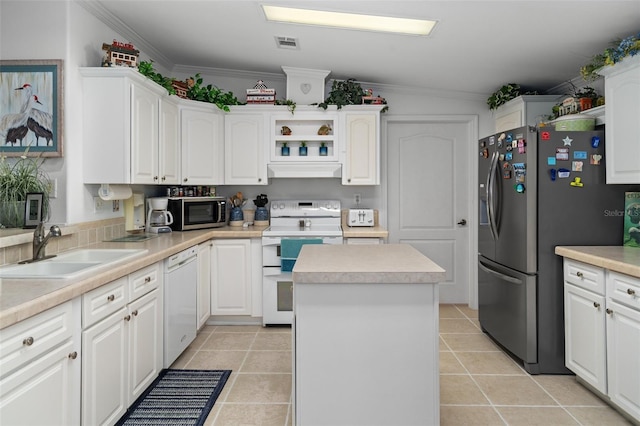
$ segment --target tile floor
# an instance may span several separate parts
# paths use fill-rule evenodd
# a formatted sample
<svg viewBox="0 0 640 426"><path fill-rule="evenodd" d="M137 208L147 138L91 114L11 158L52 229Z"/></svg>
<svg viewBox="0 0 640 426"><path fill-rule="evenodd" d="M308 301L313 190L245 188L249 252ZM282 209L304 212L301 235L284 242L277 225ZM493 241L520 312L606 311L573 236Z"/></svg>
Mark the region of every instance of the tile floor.
<svg viewBox="0 0 640 426"><path fill-rule="evenodd" d="M630 423L601 400L576 382L574 376L530 375L480 331L477 312L461 305L440 305L440 353L441 425L626 425ZM171 368L202 369L232 369L231 376L205 423L210 426L270 425L283 426L291 425L291 337L290 328L250 326L205 326L196 339Z"/></svg>

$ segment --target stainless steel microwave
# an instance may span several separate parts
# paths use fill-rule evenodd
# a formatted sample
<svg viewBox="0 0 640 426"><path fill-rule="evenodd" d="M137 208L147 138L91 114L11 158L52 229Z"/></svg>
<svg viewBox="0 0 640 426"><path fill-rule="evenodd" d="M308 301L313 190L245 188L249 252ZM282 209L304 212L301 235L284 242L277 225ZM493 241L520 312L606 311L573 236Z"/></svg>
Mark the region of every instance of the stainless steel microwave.
<svg viewBox="0 0 640 426"><path fill-rule="evenodd" d="M169 226L175 231L183 231L226 226L227 221L226 208L226 202L224 197L171 197L168 201L168 210L173 216L173 223Z"/></svg>

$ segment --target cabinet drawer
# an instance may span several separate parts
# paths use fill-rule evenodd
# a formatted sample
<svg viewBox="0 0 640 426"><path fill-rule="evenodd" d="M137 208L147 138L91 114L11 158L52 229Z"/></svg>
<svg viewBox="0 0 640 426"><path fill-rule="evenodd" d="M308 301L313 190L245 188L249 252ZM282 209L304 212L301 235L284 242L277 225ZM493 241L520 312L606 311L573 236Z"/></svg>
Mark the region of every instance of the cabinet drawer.
<svg viewBox="0 0 640 426"><path fill-rule="evenodd" d="M161 272L160 263L156 263L133 273L129 275L130 297L129 301L133 301L154 289L159 287L162 279Z"/></svg>
<svg viewBox="0 0 640 426"><path fill-rule="evenodd" d="M632 276L621 274L616 272L608 271L607 278L607 296L613 300L636 309L640 309L640 279Z"/></svg>
<svg viewBox="0 0 640 426"><path fill-rule="evenodd" d="M0 377L33 360L71 337L73 333L73 311L72 302L69 301L0 331Z"/></svg>
<svg viewBox="0 0 640 426"><path fill-rule="evenodd" d="M82 296L82 328L85 329L102 319L115 312L119 309L125 306L128 301L128 285L127 276L122 278L88 292Z"/></svg>
<svg viewBox="0 0 640 426"><path fill-rule="evenodd" d="M591 265L567 259L564 259L564 280L577 286L594 292L601 295L605 295L605 274L604 269Z"/></svg>

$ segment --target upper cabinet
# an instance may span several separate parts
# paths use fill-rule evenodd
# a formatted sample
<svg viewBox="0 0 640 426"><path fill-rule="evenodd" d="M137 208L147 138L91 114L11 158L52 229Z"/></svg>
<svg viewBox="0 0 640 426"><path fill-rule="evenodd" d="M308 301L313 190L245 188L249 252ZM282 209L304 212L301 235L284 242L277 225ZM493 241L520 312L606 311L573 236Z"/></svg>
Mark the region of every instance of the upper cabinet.
<svg viewBox="0 0 640 426"><path fill-rule="evenodd" d="M170 161L166 174L160 156L162 140L163 161L179 156L177 136L177 115L174 102L167 95L164 89L144 77L134 70L122 68L80 68L83 78L83 129L84 182L89 183L158 184L176 182L177 176L174 163L172 170Z"/></svg>
<svg viewBox="0 0 640 426"><path fill-rule="evenodd" d="M345 107L343 113L343 162L342 185L380 185L380 180L380 108L368 108L364 110L360 107L356 108Z"/></svg>
<svg viewBox="0 0 640 426"><path fill-rule="evenodd" d="M182 175L181 185L219 185L224 183L224 148L223 135L224 117L222 112L208 104L194 101L181 101L180 112L181 119Z"/></svg>
<svg viewBox="0 0 640 426"><path fill-rule="evenodd" d="M522 95L507 102L496 109L494 113L495 127L495 133L498 133L527 125L535 126L540 122L542 117L548 117L552 112L553 106L558 102L558 95Z"/></svg>
<svg viewBox="0 0 640 426"><path fill-rule="evenodd" d="M605 76L605 90L606 108L605 112L606 158L606 179L608 184L640 183L640 119L640 60L640 56L626 58L613 66L606 66L598 72Z"/></svg>
<svg viewBox="0 0 640 426"><path fill-rule="evenodd" d="M238 108L234 108L225 117L224 123L225 169L225 184L262 185L268 185L265 149L266 142L265 123L268 115L256 111L250 108L245 110Z"/></svg>

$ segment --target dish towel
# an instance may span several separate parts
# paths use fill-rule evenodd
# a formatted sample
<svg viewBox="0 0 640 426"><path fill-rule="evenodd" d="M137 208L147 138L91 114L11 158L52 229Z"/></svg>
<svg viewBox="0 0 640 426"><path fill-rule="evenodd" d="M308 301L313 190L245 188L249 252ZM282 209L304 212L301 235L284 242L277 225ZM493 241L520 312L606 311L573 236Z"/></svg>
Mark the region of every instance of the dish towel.
<svg viewBox="0 0 640 426"><path fill-rule="evenodd" d="M308 244L322 244L322 238L310 239L287 239L283 238L281 241L281 272L291 272L295 264L296 260L303 245Z"/></svg>

